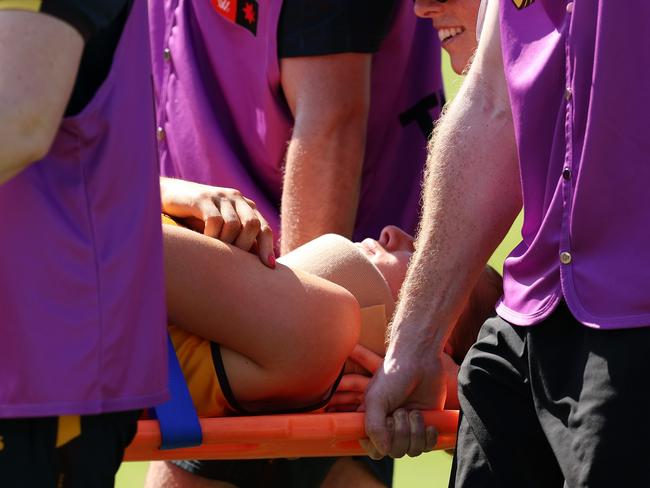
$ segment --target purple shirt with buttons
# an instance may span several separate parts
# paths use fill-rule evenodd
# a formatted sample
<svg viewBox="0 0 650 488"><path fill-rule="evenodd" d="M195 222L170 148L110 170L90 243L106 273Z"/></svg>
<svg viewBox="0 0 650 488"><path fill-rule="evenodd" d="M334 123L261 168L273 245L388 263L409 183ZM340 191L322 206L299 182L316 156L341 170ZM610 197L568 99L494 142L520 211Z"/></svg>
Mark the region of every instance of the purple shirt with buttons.
<svg viewBox="0 0 650 488"><path fill-rule="evenodd" d="M498 313L505 319L519 325L535 324L549 315L561 300L565 300L573 315L587 326L598 328L629 328L650 326L650 125L647 119L650 108L650 32L646 23L650 15L650 3L646 0L629 0L624 3L602 0L576 0L572 2L557 0L501 0L501 31L505 73L509 90L520 163L524 205L523 241L506 260L504 270L505 297L498 306Z"/></svg>
<svg viewBox="0 0 650 488"><path fill-rule="evenodd" d="M282 91L276 37L283 0L258 2L168 0L150 0L150 11L154 77L158 106L160 163L162 175L214 185L236 188L254 201L273 229L278 230L285 153L294 122ZM410 2L398 2L392 27L372 60L371 101L359 204L354 234L355 239L378 235L384 224L395 224L413 233L417 224L422 172L426 158L427 128L439 115L443 97L440 63L440 47L436 32L424 20L415 18Z"/></svg>

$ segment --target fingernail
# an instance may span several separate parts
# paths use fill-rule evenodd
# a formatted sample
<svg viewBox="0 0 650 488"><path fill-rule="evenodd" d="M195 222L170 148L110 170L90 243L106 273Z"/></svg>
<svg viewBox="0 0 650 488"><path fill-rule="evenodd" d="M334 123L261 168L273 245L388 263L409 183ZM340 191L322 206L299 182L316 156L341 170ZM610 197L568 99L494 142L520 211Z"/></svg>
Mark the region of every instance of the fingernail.
<svg viewBox="0 0 650 488"><path fill-rule="evenodd" d="M269 267L271 267L273 270L276 266L276 259L274 254L272 252L268 257L268 261Z"/></svg>

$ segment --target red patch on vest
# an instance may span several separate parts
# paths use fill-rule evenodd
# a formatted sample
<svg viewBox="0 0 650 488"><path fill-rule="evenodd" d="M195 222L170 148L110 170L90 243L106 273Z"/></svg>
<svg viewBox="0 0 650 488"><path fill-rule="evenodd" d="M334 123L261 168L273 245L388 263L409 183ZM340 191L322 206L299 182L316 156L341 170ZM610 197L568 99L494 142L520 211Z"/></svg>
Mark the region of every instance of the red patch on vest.
<svg viewBox="0 0 650 488"><path fill-rule="evenodd" d="M257 0L210 0L212 6L221 16L234 23L248 30L254 35L256 35L258 16L258 10L259 8Z"/></svg>

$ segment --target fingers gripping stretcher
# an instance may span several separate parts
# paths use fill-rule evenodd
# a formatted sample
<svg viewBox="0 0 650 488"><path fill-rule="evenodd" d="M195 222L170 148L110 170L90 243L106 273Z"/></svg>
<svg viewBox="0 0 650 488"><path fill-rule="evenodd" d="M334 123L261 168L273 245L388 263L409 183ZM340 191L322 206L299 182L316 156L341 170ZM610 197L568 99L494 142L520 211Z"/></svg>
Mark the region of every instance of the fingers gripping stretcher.
<svg viewBox="0 0 650 488"><path fill-rule="evenodd" d="M156 420L139 420L137 434L125 454L125 461L196 459L236 459L279 458L356 455L365 453L358 442L365 437L364 414L356 412L319 413L210 418L198 419L172 345L169 339L168 355L171 399L150 413ZM423 413L425 424L437 427L438 439L435 449L450 449L455 445L458 417L458 411L428 411Z"/></svg>

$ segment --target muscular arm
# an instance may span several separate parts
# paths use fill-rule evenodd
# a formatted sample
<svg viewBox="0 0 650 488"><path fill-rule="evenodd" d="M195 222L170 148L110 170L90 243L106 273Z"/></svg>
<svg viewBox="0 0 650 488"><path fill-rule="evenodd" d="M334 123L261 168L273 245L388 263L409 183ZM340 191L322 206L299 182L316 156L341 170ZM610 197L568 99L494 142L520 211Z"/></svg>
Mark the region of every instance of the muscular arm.
<svg viewBox="0 0 650 488"><path fill-rule="evenodd" d="M79 32L63 21L45 14L21 11L0 10L0 103L0 184L5 182L31 163L43 157L49 149L61 121L73 87L84 44L83 39Z"/></svg>
<svg viewBox="0 0 650 488"><path fill-rule="evenodd" d="M351 238L356 216L365 143L370 94L371 54L345 53L322 56L286 58L281 61L282 85L295 121L293 135L288 147L281 210L281 250L283 254L322 234L334 232Z"/></svg>
<svg viewBox="0 0 650 488"><path fill-rule="evenodd" d="M521 205L520 184L511 114L503 70L498 19L498 1L492 1L477 54L463 86L439 124L430 147L424 191L424 210L414 255L390 331L390 342L384 366L371 386L367 398L367 430L379 454L403 455L409 448L409 433L397 428L392 441L385 427L385 417L401 406L416 408L442 408L444 401L444 371L441 364L442 349L472 287L476 282L490 254L504 236Z"/></svg>

